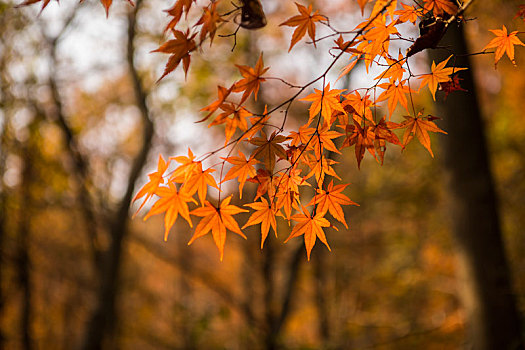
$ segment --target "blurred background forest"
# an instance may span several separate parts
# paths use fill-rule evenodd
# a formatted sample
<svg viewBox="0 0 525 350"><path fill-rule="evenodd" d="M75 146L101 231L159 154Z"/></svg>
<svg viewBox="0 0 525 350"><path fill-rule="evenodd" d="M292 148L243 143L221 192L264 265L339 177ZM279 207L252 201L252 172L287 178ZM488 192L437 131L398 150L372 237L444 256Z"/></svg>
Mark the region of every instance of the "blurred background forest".
<svg viewBox="0 0 525 350"><path fill-rule="evenodd" d="M148 53L161 43L166 19L162 10L171 5L157 0L138 0L133 9L124 1L113 4L108 20L100 3L53 2L39 15L40 6L16 9L13 2L1 0L0 13L0 348L15 349L308 349L452 349L467 347L474 341L470 328L472 312L463 288L471 271L462 272L461 241L455 235L454 210L457 199L450 189L450 162L445 160L447 136L433 138L434 160L421 145L411 144L402 154L398 148L387 153L383 167L368 156L358 171L351 148L340 157L336 170L350 184L346 194L360 205L345 212L350 230L328 231L331 253L322 245L315 245L308 263L301 238L282 244L290 228L280 227L280 237L270 237L262 251L258 224L247 231L248 241L229 235L222 264L210 236L186 246L192 234L183 225L174 227L167 242L163 241L162 218L130 220L136 208L130 200L155 167L159 152L166 157L186 153L188 145L199 155L220 144L220 130L193 123L203 117L197 111L215 98L216 86L238 74L233 63L253 65L262 50L271 74L305 82L325 63L311 46L302 43L286 56L290 36L277 27L294 11L293 1L262 1L270 24L260 31L239 31L235 52L231 53L232 38L216 38L213 46L194 56L187 81L181 69L158 83L167 56ZM484 121L500 219L500 227L519 315L525 313L525 127L522 104L525 99L525 50L517 48L516 68L505 57L494 70L493 55L472 55L472 71ZM492 37L488 30L506 24L509 30L524 30L523 20L514 17L519 1L485 0L472 5L465 31L472 52L480 51ZM356 1L317 0L314 4L339 27L351 29L362 19ZM458 108L458 94L473 94L471 87L468 93L455 92L446 99L438 92L436 107L428 93L414 103L439 117L446 108ZM336 88L355 88L367 82L362 68ZM262 87L260 100L269 103L283 94L282 90ZM419 71L428 71L428 56L424 52L413 57ZM304 118L306 106L291 112L295 118ZM505 271L505 265L490 268ZM255 191L255 183L245 185Z"/></svg>

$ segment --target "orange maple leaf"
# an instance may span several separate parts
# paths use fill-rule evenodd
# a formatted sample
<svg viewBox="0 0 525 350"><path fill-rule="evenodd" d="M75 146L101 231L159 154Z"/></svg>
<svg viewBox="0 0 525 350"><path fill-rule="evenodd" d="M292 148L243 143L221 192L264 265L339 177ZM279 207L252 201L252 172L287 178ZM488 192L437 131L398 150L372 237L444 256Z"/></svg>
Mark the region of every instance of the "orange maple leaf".
<svg viewBox="0 0 525 350"><path fill-rule="evenodd" d="M309 95L304 98L300 99L300 101L311 101L312 103L309 110L309 119L307 124L308 126L318 113L321 112L324 122L330 125L332 124L332 113L335 111L339 111L344 112L343 106L341 104L339 99L341 91L342 93L345 89L330 89L330 83L328 83L323 90L314 89L314 93Z"/></svg>
<svg viewBox="0 0 525 350"><path fill-rule="evenodd" d="M209 168L203 171L202 167L202 163L198 162L196 170L191 174L187 181L183 183L183 188L189 195L193 195L194 193L198 192L198 196L200 201L203 206L207 192L207 186L209 185L217 189L219 189L215 180L211 174L216 169Z"/></svg>
<svg viewBox="0 0 525 350"><path fill-rule="evenodd" d="M384 54L383 52L387 53L388 51L390 40L390 36L395 34L399 34L395 26L397 24L396 20L386 25L386 15L380 15L375 18L368 30L364 35L365 41L369 41L370 45L367 49L362 51L369 53L371 59L373 60L375 56Z"/></svg>
<svg viewBox="0 0 525 350"><path fill-rule="evenodd" d="M260 115L256 115L252 117L250 117L250 122L252 125L248 130L244 132L240 139L240 140L253 138L258 132L262 130L266 123L270 118L271 114L268 114L267 106L265 104L264 112Z"/></svg>
<svg viewBox="0 0 525 350"><path fill-rule="evenodd" d="M413 25L417 20L417 19L423 15L423 10L414 6L408 5L401 3L401 5L403 8L402 10L398 10L394 12L394 14L399 16L398 21L405 22L410 21Z"/></svg>
<svg viewBox="0 0 525 350"><path fill-rule="evenodd" d="M310 258L310 254L312 249L315 244L317 237L326 245L329 251L331 251L322 227L329 227L331 226L328 220L324 218L324 213L318 212L314 215L310 214L306 208L302 206L302 213L293 215L291 219L298 222L293 228L291 234L285 241L285 243L289 241L292 238L304 235L305 248L306 248L308 261Z"/></svg>
<svg viewBox="0 0 525 350"><path fill-rule="evenodd" d="M290 145L292 146L296 146L305 145L309 142L316 129L312 127L308 127L308 125L301 125L296 133L296 131L291 131L288 137L291 139ZM309 148L311 148L311 144L310 142Z"/></svg>
<svg viewBox="0 0 525 350"><path fill-rule="evenodd" d="M348 94L344 95L344 99L342 103L344 110L350 114L354 114L354 118L359 120L360 122L362 118L373 120L372 112L370 107L375 106L374 102L370 99L368 94L362 97L358 91L355 90L353 94Z"/></svg>
<svg viewBox="0 0 525 350"><path fill-rule="evenodd" d="M450 15L454 15L458 11L458 7L453 1L449 0L425 0L424 10L428 11L432 11L434 16L441 16L444 12Z"/></svg>
<svg viewBox="0 0 525 350"><path fill-rule="evenodd" d="M216 9L218 2L215 2L203 10L203 14L199 20L195 25L195 26L203 24L200 33L200 38L201 43L205 38L208 33L209 34L210 42L211 47L216 32L218 23L225 22L218 13Z"/></svg>
<svg viewBox="0 0 525 350"><path fill-rule="evenodd" d="M239 157L231 156L233 157L223 158L226 161L234 165L227 173L222 181L223 182L236 178L238 178L239 186L239 193L241 199L242 197L243 187L248 177L252 177L256 175L256 171L254 165L259 162L253 158L247 159L245 155L239 150Z"/></svg>
<svg viewBox="0 0 525 350"><path fill-rule="evenodd" d="M173 28L177 25L181 18L184 11L186 18L192 5L196 0L177 0L174 5L170 8L163 11L168 13L169 16L173 17L164 30L165 32Z"/></svg>
<svg viewBox="0 0 525 350"><path fill-rule="evenodd" d="M167 163L160 154L159 156L157 170L158 171L148 174L149 182L144 185L135 196L132 201L133 202L142 197L146 195L146 197L136 212L135 212L134 216L140 211L148 200L154 195L160 184L163 184L164 182L163 174L167 169L169 165L169 160Z"/></svg>
<svg viewBox="0 0 525 350"><path fill-rule="evenodd" d="M376 102L380 102L388 99L389 118L390 117L399 103L408 111L408 101L406 95L415 92L408 85L404 85L409 79L397 82L393 79L388 83L379 84L378 87L385 89L376 100Z"/></svg>
<svg viewBox="0 0 525 350"><path fill-rule="evenodd" d="M268 139L264 131L261 131L262 137L255 137L249 140L250 143L257 146L257 149L252 152L252 157L256 158L263 161L267 170L272 171L275 165L275 159L276 155L279 159L288 159L284 148L279 144L283 142L288 138L282 135L278 135L274 131Z"/></svg>
<svg viewBox="0 0 525 350"><path fill-rule="evenodd" d="M497 66L498 61L502 58L503 54L507 54L513 65L517 65L514 59L514 45L518 45L525 46L525 44L517 37L518 31L514 31L508 34L507 29L503 24L502 30L489 30L497 36L494 38L483 48L483 51L489 48L496 48L495 55L495 66Z"/></svg>
<svg viewBox="0 0 525 350"><path fill-rule="evenodd" d="M450 81L450 75L462 70L466 70L468 68L450 67L445 67L445 66L452 56L452 55L445 60L436 65L435 62L432 63L431 68L432 73L422 75L417 79L422 79L420 89L426 85L427 85L432 95L435 102L435 93L437 89L439 83L446 82Z"/></svg>
<svg viewBox="0 0 525 350"><path fill-rule="evenodd" d="M385 122L386 116L379 121L379 122L374 124L371 128L375 136L374 141L374 147L379 157L380 164L383 165L384 157L386 150L386 142L388 142L397 145L402 145L397 136L390 130L397 128L399 124L391 122Z"/></svg>
<svg viewBox="0 0 525 350"><path fill-rule="evenodd" d="M294 31L292 35L291 44L289 50L290 51L297 42L305 35L307 31L309 36L312 40L315 47L315 42L316 22L328 19L324 16L319 14L317 10L312 14L312 5L309 5L307 9L305 6L301 5L296 2L296 5L300 13L300 15L293 16L284 22L279 25L284 25L293 27L297 27Z"/></svg>
<svg viewBox="0 0 525 350"><path fill-rule="evenodd" d="M171 157L170 160L174 160L181 164L174 171L171 175L169 181L175 181L173 182L183 183L187 181L192 174L196 171L198 166L200 162L194 160L195 156L188 146L188 157L184 156Z"/></svg>
<svg viewBox="0 0 525 350"><path fill-rule="evenodd" d="M394 0L390 2L390 0L377 0L375 4L374 5L370 18L372 18L378 13L384 9L391 17L392 19L395 10L397 6L397 0Z"/></svg>
<svg viewBox="0 0 525 350"><path fill-rule="evenodd" d="M225 144L227 144L238 128L243 131L246 131L248 127L247 120L248 117L252 116L252 114L242 106L236 106L232 103L223 103L220 107L224 112L218 115L216 119L209 125L209 127L220 124L226 124L225 131Z"/></svg>
<svg viewBox="0 0 525 350"><path fill-rule="evenodd" d="M258 186L255 199L256 200L268 192L270 198L273 198L275 191L273 183L275 181L271 172L265 169L259 168L257 171L257 175L253 177L246 180L253 183L258 183Z"/></svg>
<svg viewBox="0 0 525 350"><path fill-rule="evenodd" d="M370 0L357 0L358 3L360 7L362 15L364 14L364 10L365 6L368 2Z"/></svg>
<svg viewBox="0 0 525 350"><path fill-rule="evenodd" d="M259 202L250 203L244 205L256 210L250 217L247 222L242 228L243 229L247 227L252 225L261 224L261 249L263 248L264 244L269 232L270 227L273 228L274 232L277 238L277 232L276 215L278 215L278 210L276 210L274 204L269 202L263 197L261 197Z"/></svg>
<svg viewBox="0 0 525 350"><path fill-rule="evenodd" d="M17 8L27 6L40 2L42 2L42 6L40 12L41 12L47 7L50 2L50 0L26 0L21 3L15 6Z"/></svg>
<svg viewBox="0 0 525 350"><path fill-rule="evenodd" d="M209 113L202 119L196 122L199 123L205 121L221 106L232 91L232 89L227 89L224 87L219 85L217 86L218 90L218 99L213 102L209 105L201 109L200 111L208 111Z"/></svg>
<svg viewBox="0 0 525 350"><path fill-rule="evenodd" d="M344 135L334 130L330 130L330 127L326 124L316 132L318 133L313 137L311 143L312 147L318 154L324 149L340 154L342 153L337 149L332 140L339 137Z"/></svg>
<svg viewBox="0 0 525 350"><path fill-rule="evenodd" d="M106 17L110 16L109 15L109 10L112 4L113 0L100 0L100 3L104 6L106 13ZM132 0L126 0L131 4L129 5L134 6L134 4ZM44 0L47 2L49 2L49 0ZM45 6L42 7L42 8L43 9ZM82 2L83 0L79 1Z"/></svg>
<svg viewBox="0 0 525 350"><path fill-rule="evenodd" d="M184 33L178 30L171 30L176 39L170 40L163 44L158 49L151 51L171 54L169 58L162 76L157 80L159 81L175 69L176 69L182 60L184 71L186 75L191 61L190 53L196 49L196 44L194 38L196 36L196 32L190 36L188 29L186 33Z"/></svg>
<svg viewBox="0 0 525 350"><path fill-rule="evenodd" d="M345 126L346 138L343 143L342 147L350 147L355 145L355 151L356 159L358 163L358 169L360 169L360 164L364 156L366 149L377 160L375 152L374 142L375 136L371 129L369 125L362 127L358 121L354 117L353 121L354 125L349 124Z"/></svg>
<svg viewBox="0 0 525 350"><path fill-rule="evenodd" d="M240 104L241 104L249 97L252 92L254 93L254 99L257 100L257 97L260 86L260 83L265 81L265 79L261 77L264 73L268 71L269 67L264 67L262 52L254 68L247 66L236 65L244 79L241 80L235 83L232 88L232 91L237 92L244 91Z"/></svg>
<svg viewBox="0 0 525 350"><path fill-rule="evenodd" d="M277 209L283 209L286 217L289 221L292 210L292 208L297 207L296 203L298 199L299 190L298 186L311 186L303 177L299 175L302 171L299 169L291 169L287 172L279 173L281 176L274 182L277 182L278 190L276 194L277 199L276 206ZM272 197L269 198L273 199Z"/></svg>
<svg viewBox="0 0 525 350"><path fill-rule="evenodd" d="M192 198L193 197L182 190L178 191L174 183L170 182L168 187L160 187L156 190L155 194L161 197L152 207L144 219L145 220L152 216L166 212L164 219L165 230L164 239L166 242L170 230L177 218L179 214L185 219L192 228L193 226L189 213L189 209L187 203L189 202L198 203Z"/></svg>
<svg viewBox="0 0 525 350"><path fill-rule="evenodd" d="M315 175L315 179L320 186L324 181L325 175L329 175L341 180L341 179L332 167L333 164L337 164L337 162L331 159L327 159L323 154L321 157L311 154L307 154L307 164L311 170L303 179L307 179Z"/></svg>
<svg viewBox="0 0 525 350"><path fill-rule="evenodd" d="M398 59L399 60L395 60L389 57L384 57L388 64L388 67L380 74L374 78L375 80L380 79L389 79L392 81L401 81L406 70L402 66L405 59L403 55L399 52Z"/></svg>
<svg viewBox="0 0 525 350"><path fill-rule="evenodd" d="M433 121L438 118L431 116L423 116L423 111L420 111L416 117L408 116L403 116L406 120L399 124L398 128L405 128L405 131L403 135L403 148L412 140L415 135L420 143L428 150L432 157L434 157L433 153L431 149L431 145L430 138L428 132L437 132L447 134L447 133L438 127Z"/></svg>
<svg viewBox="0 0 525 350"><path fill-rule="evenodd" d="M231 204L230 203L232 196L230 196L223 200L217 208L207 201L205 201L204 206L193 210L189 213L192 215L203 217L197 226L194 234L188 243L188 245L192 244L196 239L205 235L211 231L214 241L220 252L220 260L223 260L225 240L227 230L234 232L246 239L246 237L242 232L233 216L239 213L248 211Z"/></svg>
<svg viewBox="0 0 525 350"><path fill-rule="evenodd" d="M321 214L326 214L326 212L330 212L333 217L342 223L343 223L346 228L348 228L341 205L359 205L352 201L345 195L341 193L349 184L344 184L333 186L333 179L327 187L326 191L322 189L317 189L318 193L313 197L308 206L313 205L317 205L316 211Z"/></svg>

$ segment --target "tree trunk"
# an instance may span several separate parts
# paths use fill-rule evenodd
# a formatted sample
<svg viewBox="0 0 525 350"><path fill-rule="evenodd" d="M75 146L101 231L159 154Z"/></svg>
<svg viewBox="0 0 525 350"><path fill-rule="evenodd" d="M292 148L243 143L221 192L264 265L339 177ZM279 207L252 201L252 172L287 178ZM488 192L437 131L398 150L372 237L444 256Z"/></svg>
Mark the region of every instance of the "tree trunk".
<svg viewBox="0 0 525 350"><path fill-rule="evenodd" d="M447 101L438 100L437 107L440 116L444 118L444 128L449 134L442 138L445 166L448 174L448 184L451 197L450 215L452 219L453 231L457 244L460 262L460 282L463 302L468 315L469 347L476 349L523 349L523 341L520 334L519 318L514 295L511 286L509 267L506 259L495 190L490 165L480 108L473 79L467 45L462 27L452 25L440 45L450 47L458 56L455 62L456 66L469 68L460 74L464 79L461 83L468 92L455 92L448 96ZM430 51L431 60L442 60L449 56L449 51Z"/></svg>
<svg viewBox="0 0 525 350"><path fill-rule="evenodd" d="M129 71L134 89L137 106L140 110L143 127L142 145L140 150L133 162L128 180L126 192L112 216L109 229L111 243L105 254L104 264L102 269L99 273L101 280L97 297L97 305L88 325L83 346L84 350L96 350L104 348L114 349L116 345L114 341L114 333L117 322L116 300L117 300L124 242L128 234L129 218L128 214L136 181L140 175L146 162L154 132L154 126L149 114L149 110L146 104L146 93L135 66L134 55L134 40L136 33L136 16L143 1L138 0L134 9L128 17L128 29L127 58Z"/></svg>

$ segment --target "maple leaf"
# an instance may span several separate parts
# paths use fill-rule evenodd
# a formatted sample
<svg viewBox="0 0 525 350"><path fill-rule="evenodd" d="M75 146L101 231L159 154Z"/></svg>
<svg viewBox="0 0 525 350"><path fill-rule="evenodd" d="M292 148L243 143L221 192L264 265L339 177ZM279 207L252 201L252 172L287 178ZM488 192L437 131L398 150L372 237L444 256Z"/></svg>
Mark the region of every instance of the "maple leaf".
<svg viewBox="0 0 525 350"><path fill-rule="evenodd" d="M109 15L109 10L112 4L113 0L100 0L100 3L104 6L106 13L106 17L110 16ZM134 2L131 0L127 0L131 6L134 6ZM44 0L48 2L50 1L48 0ZM79 1L82 2L83 0ZM58 0L57 1L58 3Z"/></svg>
<svg viewBox="0 0 525 350"><path fill-rule="evenodd" d="M428 11L426 12L432 11L434 16L440 16L446 13L450 15L454 15L458 11L458 7L453 1L449 0L425 0L424 10Z"/></svg>
<svg viewBox="0 0 525 350"><path fill-rule="evenodd" d="M316 115L320 112L322 116L325 123L332 124L332 115L334 111L339 111L344 112L343 106L341 104L339 99L341 91L342 93L345 89L330 89L330 83L328 83L323 90L314 89L314 93L309 95L304 98L300 99L300 101L311 101L312 103L309 110L309 119L307 125L309 125Z"/></svg>
<svg viewBox="0 0 525 350"><path fill-rule="evenodd" d="M40 12L41 12L47 7L50 2L50 0L26 0L21 3L15 6L15 8L18 8L31 5L40 2L42 2L42 6Z"/></svg>
<svg viewBox="0 0 525 350"><path fill-rule="evenodd" d="M367 70L371 63L377 55L381 55L388 52L390 40L390 35L399 34L395 26L398 22L394 21L386 25L386 15L380 15L373 20L368 30L364 35L365 41L357 49L364 51L366 58L365 62L366 64ZM369 22L363 22L357 28L363 27Z"/></svg>
<svg viewBox="0 0 525 350"><path fill-rule="evenodd" d="M158 49L151 51L171 54L169 58L162 76L157 80L159 81L172 71L177 68L181 61L183 62L183 68L186 75L191 61L190 53L196 49L196 44L194 40L196 33L190 36L189 34L189 30L185 33L173 29L172 32L176 39L170 40L163 44Z"/></svg>
<svg viewBox="0 0 525 350"><path fill-rule="evenodd" d="M219 189L215 180L211 174L215 169L209 168L203 171L202 167L202 163L198 162L196 170L191 174L187 181L183 183L183 188L188 194L192 195L197 192L200 201L204 206L205 199L207 192L207 186L209 185L217 189Z"/></svg>
<svg viewBox="0 0 525 350"><path fill-rule="evenodd" d="M458 75L454 75L449 81L440 83L440 87L445 93L445 100L451 92L456 91L463 91L467 92L469 90L463 89L460 85L460 81L463 80Z"/></svg>
<svg viewBox="0 0 525 350"><path fill-rule="evenodd" d="M254 93L254 99L257 100L257 97L260 86L260 83L265 81L265 79L261 77L264 73L268 71L269 67L264 67L262 52L254 68L247 66L236 65L244 79L241 80L235 83L232 88L232 91L237 92L244 91L240 104L241 104L249 97L252 92Z"/></svg>
<svg viewBox="0 0 525 350"><path fill-rule="evenodd" d="M269 192L269 198L273 198L275 190L272 183L273 181L273 177L271 172L265 169L257 169L257 175L253 177L246 180L253 183L258 183L258 186L255 199L256 200L261 197L266 193Z"/></svg>
<svg viewBox="0 0 525 350"><path fill-rule="evenodd" d="M401 144L398 138L391 130L397 128L399 124L391 122L385 122L386 116L377 123L371 128L375 136L374 141L374 147L379 157L380 164L383 165L384 157L386 150L386 142L388 142L397 145L401 145Z"/></svg>
<svg viewBox="0 0 525 350"><path fill-rule="evenodd" d="M259 162L253 158L247 159L245 155L239 150L239 157L231 156L233 157L223 158L226 161L234 165L227 173L222 182L225 182L234 178L238 178L239 186L239 193L241 199L242 197L243 187L248 177L252 177L256 175L256 171L254 165Z"/></svg>
<svg viewBox="0 0 525 350"><path fill-rule="evenodd" d="M372 113L370 107L374 106L374 102L370 100L369 95L361 96L357 90L352 94L348 94L344 95L344 99L342 103L344 110L350 114L354 114L354 118L360 122L361 118L373 120Z"/></svg>
<svg viewBox="0 0 525 350"><path fill-rule="evenodd" d="M203 24L200 33L200 41L202 42L205 38L207 34L209 34L210 42L211 47L216 32L218 23L225 22L218 13L216 9L218 2L215 2L203 10L203 14L199 20L195 25L195 26Z"/></svg>
<svg viewBox="0 0 525 350"><path fill-rule="evenodd" d="M199 123L205 121L224 103L226 99L232 91L230 87L230 89L226 89L225 87L219 85L217 86L218 90L218 99L207 106L201 109L200 111L208 111L209 113L202 119L196 122Z"/></svg>
<svg viewBox="0 0 525 350"><path fill-rule="evenodd" d="M260 160L262 159L267 170L272 171L275 165L275 158L276 156L281 159L288 159L284 148L279 144L283 142L288 138L282 135L278 135L274 131L268 139L264 131L261 131L262 137L255 137L249 140L250 143L256 146L258 146L257 149L252 152L252 156Z"/></svg>
<svg viewBox="0 0 525 350"><path fill-rule="evenodd" d="M296 2L296 5L300 13L300 15L293 16L284 22L279 25L282 26L284 25L292 27L297 27L294 31L292 35L291 44L288 53L292 49L295 44L305 35L307 31L310 38L312 39L314 46L316 46L315 42L316 22L328 19L324 16L319 14L317 10L312 14L312 5L309 5L307 9L305 6L301 5Z"/></svg>
<svg viewBox="0 0 525 350"><path fill-rule="evenodd" d="M299 198L298 197L299 190L298 186L311 186L303 177L299 175L302 171L299 169L290 169L288 172L280 173L280 177L277 184L278 190L276 194L277 200L276 204L276 208L281 209L282 207L285 213L285 217L289 220L292 211L292 207L296 207L296 202Z"/></svg>
<svg viewBox="0 0 525 350"><path fill-rule="evenodd" d="M252 125L242 136L240 140L245 139L250 139L254 137L266 124L270 117L270 114L268 114L267 106L265 105L264 111L262 115L257 115L250 118L250 122Z"/></svg>
<svg viewBox="0 0 525 350"><path fill-rule="evenodd" d="M372 18L378 13L383 10L385 10L393 19L393 15L395 10L397 6L397 0L394 0L390 2L390 0L377 0L375 4L374 5L370 18Z"/></svg>
<svg viewBox="0 0 525 350"><path fill-rule="evenodd" d="M422 79L420 89L426 85L427 85L432 95L435 102L435 93L437 89L439 83L446 82L450 80L449 76L457 72L462 70L466 70L468 68L450 67L444 67L452 56L451 54L447 59L443 61L436 65L434 61L432 62L431 69L432 73L422 75L417 79Z"/></svg>
<svg viewBox="0 0 525 350"><path fill-rule="evenodd" d="M510 33L507 33L507 28L503 25L501 30L489 30L497 36L494 38L482 49L483 51L489 48L496 48L495 55L495 66L497 66L498 61L502 58L503 54L507 54L513 65L517 65L514 59L514 45L518 45L525 46L525 44L517 37L518 31L514 31Z"/></svg>
<svg viewBox="0 0 525 350"><path fill-rule="evenodd" d="M331 250L322 227L329 227L331 226L328 220L323 217L323 213L318 212L314 215L310 214L306 208L302 206L302 213L293 215L291 219L298 222L293 228L291 234L285 241L285 243L289 241L292 238L304 235L305 249L306 247L308 262L310 259L310 254L318 237L327 247L330 252Z"/></svg>
<svg viewBox="0 0 525 350"><path fill-rule="evenodd" d="M340 35L337 40L334 40L334 42L337 46L331 48L334 49L338 49L345 52L359 55L363 53L356 49L352 48L351 47L351 43L352 42L348 41L345 42L341 34Z"/></svg>
<svg viewBox="0 0 525 350"><path fill-rule="evenodd" d="M348 228L341 205L359 205L352 201L345 195L341 193L349 184L344 184L333 186L333 179L328 186L326 190L318 189L318 193L313 197L308 206L313 205L317 205L317 212L324 215L328 212L336 219L342 223L343 223L346 228Z"/></svg>
<svg viewBox="0 0 525 350"><path fill-rule="evenodd" d="M234 232L246 239L246 237L242 232L233 216L239 213L248 211L231 204L230 203L232 196L229 196L220 203L219 207L215 207L210 202L205 201L204 206L193 210L189 213L192 215L203 217L197 226L194 234L188 243L188 245L192 244L196 239L202 237L211 231L215 243L220 253L220 260L223 260L225 240L227 230Z"/></svg>
<svg viewBox="0 0 525 350"><path fill-rule="evenodd" d="M358 3L360 7L362 15L364 15L364 10L365 6L368 2L370 0L357 0Z"/></svg>
<svg viewBox="0 0 525 350"><path fill-rule="evenodd" d="M375 136L370 126L366 124L363 128L358 121L354 118L353 120L354 124L345 126L346 134L346 138L343 143L342 147L349 147L355 145L355 151L356 159L358 163L358 169L360 169L360 164L364 156L366 149L377 160L375 152L374 142Z"/></svg>
<svg viewBox="0 0 525 350"><path fill-rule="evenodd" d="M174 5L170 8L163 11L168 13L169 16L173 17L170 21L165 28L165 32L173 28L177 25L181 18L183 13L187 16L190 9L192 5L196 0L177 0Z"/></svg>
<svg viewBox="0 0 525 350"><path fill-rule="evenodd" d="M396 84L395 80L392 80L388 83L379 84L379 87L385 89L376 100L376 102L380 102L388 99L389 116L391 116L399 102L408 112L408 103L406 95L415 91L408 86L404 85L407 80L401 81L397 84Z"/></svg>
<svg viewBox="0 0 525 350"><path fill-rule="evenodd" d="M242 228L243 229L249 226L255 225L261 223L261 249L263 248L264 244L269 232L270 227L273 228L274 232L277 238L276 217L278 212L275 208L274 204L269 202L263 197L261 197L259 202L250 203L244 205L256 210L250 217L247 222Z"/></svg>
<svg viewBox="0 0 525 350"><path fill-rule="evenodd" d="M181 164L174 171L170 177L170 181L179 182L177 183L182 183L186 182L189 178L197 169L200 162L194 161L195 157L193 153L188 146L188 157L184 156L171 157L170 160L174 160Z"/></svg>
<svg viewBox="0 0 525 350"><path fill-rule="evenodd" d="M319 157L311 154L308 154L307 160L307 164L311 170L303 179L307 179L315 175L315 179L319 186L324 182L325 175L329 175L341 180L341 178L337 175L335 171L331 165L338 163L332 159L328 159L323 155Z"/></svg>
<svg viewBox="0 0 525 350"><path fill-rule="evenodd" d="M189 202L198 203L192 198L193 197L182 190L178 191L174 183L170 182L168 187L160 187L156 190L155 194L159 196L160 198L152 207L144 219L145 220L152 216L166 212L164 219L165 230L164 239L166 242L170 230L177 218L179 214L186 220L191 227L193 227L189 213L189 209L187 203Z"/></svg>
<svg viewBox="0 0 525 350"><path fill-rule="evenodd" d="M214 125L226 123L225 132L225 144L227 144L238 128L244 131L248 129L247 120L248 116L249 117L253 115L242 106L237 107L232 103L226 103L219 106L224 112L218 115L217 118L208 126L210 127ZM229 118L230 115L233 118Z"/></svg>
<svg viewBox="0 0 525 350"><path fill-rule="evenodd" d="M144 185L135 196L132 201L134 202L145 195L146 197L134 215L135 216L143 207L148 200L154 195L160 184L163 184L164 182L163 174L167 169L169 165L169 160L167 163L160 154L159 156L157 170L158 171L148 174L149 182Z"/></svg>
<svg viewBox="0 0 525 350"><path fill-rule="evenodd" d="M399 53L397 61L389 57L384 57L388 64L388 68L380 74L374 78L375 80L380 79L389 79L392 81L401 81L406 70L402 66L403 62L405 59L401 53Z"/></svg>
<svg viewBox="0 0 525 350"><path fill-rule="evenodd" d="M309 142L316 129L312 127L308 127L308 125L301 125L296 133L296 131L291 131L288 137L291 139L290 145L292 146L296 146L305 145ZM311 142L309 146L311 149Z"/></svg>
<svg viewBox="0 0 525 350"><path fill-rule="evenodd" d="M338 81L344 76L350 73L352 70L356 65L358 61L358 59L355 59L353 60L340 70L340 73L337 79L336 78L336 82Z"/></svg>
<svg viewBox="0 0 525 350"><path fill-rule="evenodd" d="M405 22L410 21L414 25L417 20L417 19L423 15L423 13L422 9L416 8L414 6L408 5L401 3L401 5L403 8L402 10L398 10L394 12L394 14L399 16L398 20L402 22Z"/></svg>
<svg viewBox="0 0 525 350"><path fill-rule="evenodd" d="M428 150L432 157L434 157L433 153L431 149L431 145L430 138L428 132L437 132L447 134L447 133L439 128L433 121L438 118L431 116L423 116L423 111L420 111L416 117L408 116L403 116L406 120L399 124L398 128L405 128L405 131L403 135L403 148L412 140L415 135L420 143Z"/></svg>
<svg viewBox="0 0 525 350"><path fill-rule="evenodd" d="M337 148L332 140L339 137L344 135L334 130L330 130L330 128L326 123L323 127L318 130L317 134L312 139L311 143L312 147L316 152L320 152L322 148L336 153L341 154L341 153ZM320 143L320 147L315 147L319 145Z"/></svg>

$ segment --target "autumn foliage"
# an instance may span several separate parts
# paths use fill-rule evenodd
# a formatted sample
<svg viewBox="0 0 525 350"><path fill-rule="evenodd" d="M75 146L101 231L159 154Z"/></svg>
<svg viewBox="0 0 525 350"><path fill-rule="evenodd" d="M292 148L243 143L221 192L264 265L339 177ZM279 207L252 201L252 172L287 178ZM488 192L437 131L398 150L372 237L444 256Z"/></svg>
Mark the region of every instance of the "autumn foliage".
<svg viewBox="0 0 525 350"><path fill-rule="evenodd" d="M448 27L464 20L464 11L475 1L432 0L412 1L382 0L356 0L364 19L357 26L338 30L332 26L328 17L311 5L295 2L297 12L279 25L289 38L289 55L300 45L316 46L319 41L332 41L332 63L320 70L316 78L299 86L272 75L270 67L265 66L262 52L254 66L236 65L242 79L217 88L217 98L201 110L204 114L200 121L224 129L224 146L197 157L189 148L187 155L164 158L159 156L157 170L149 175L149 180L133 199L140 202L140 211L149 200L154 201L145 218L159 214L164 215L165 239L180 215L194 231L189 244L210 232L223 258L227 233L232 232L246 238L242 230L253 225L261 226L261 249L271 230L277 235L279 220L291 226L291 232L285 242L303 235L308 258L318 238L330 250L326 234L339 226L349 227L342 207L356 204L344 193L349 185L340 181L334 156L343 152L354 152L358 168L367 154L382 165L388 148L403 149L415 139L433 156L430 134L447 133L435 124L436 117L415 109L413 101L415 95L429 91L435 101L438 89L447 94L465 91L461 86L461 72L464 68L456 66L453 53L443 62L432 62L429 72L417 75L411 70L411 57L429 48L436 48ZM210 1L195 23L184 23L190 10L198 6L195 0L176 0L172 7L165 11L168 17L165 31L172 37L153 51L169 55L160 81L181 65L187 76L192 58L207 41L211 46L225 23L238 24L234 34L224 32L222 36L235 36L240 28L257 29L267 23L259 0L245 0L233 5L228 1ZM514 65L515 46L525 46L519 38L520 32L503 28L492 31L496 37L480 51L495 50L495 65L506 54ZM351 73L358 63L363 64L373 84L353 90L335 89L336 81L328 81L328 76L343 62L338 80ZM289 96L261 108L251 102L257 100L260 89L270 79L281 83L291 91ZM288 130L287 118L291 105L300 104L305 112L297 130ZM224 193L223 183L237 181L242 207L232 204L233 194ZM415 39L402 37L398 28L403 25L419 26L419 36ZM410 40L413 45L404 53L389 48L392 40ZM243 195L247 181L256 186L255 194ZM206 166L206 161L213 155L222 156L217 164ZM319 25L329 29L330 35L316 36ZM248 221L240 222L238 214L249 211ZM218 189L218 198L208 195L209 188ZM25 5L41 1L43 9L49 0L30 0ZM101 0L107 11L112 1ZM517 16L523 17L523 4L517 11Z"/></svg>

